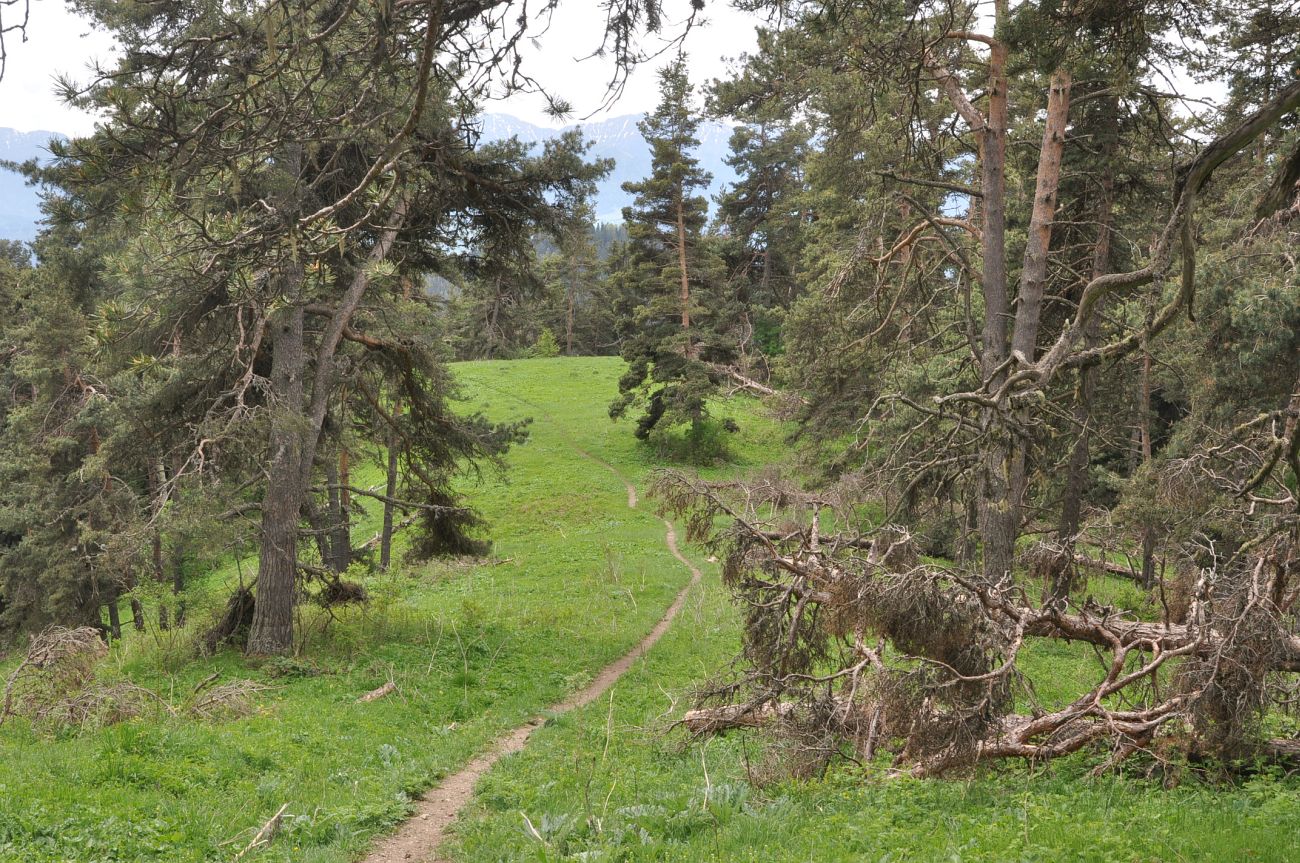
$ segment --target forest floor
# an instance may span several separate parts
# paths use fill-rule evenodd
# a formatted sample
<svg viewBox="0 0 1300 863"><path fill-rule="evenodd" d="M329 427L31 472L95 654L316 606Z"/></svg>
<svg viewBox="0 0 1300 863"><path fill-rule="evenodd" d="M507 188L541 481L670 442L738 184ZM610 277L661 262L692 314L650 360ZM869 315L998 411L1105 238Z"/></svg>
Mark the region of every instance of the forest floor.
<svg viewBox="0 0 1300 863"><path fill-rule="evenodd" d="M630 509L625 481L641 487L658 459L605 413L622 366L617 360L584 358L462 364L456 368L468 400L496 421L533 417L530 440L511 451L507 474L488 473L465 489L490 524L496 547L485 561L414 564L365 578L371 603L329 615L304 608L305 646L297 658L252 665L233 650L197 660L189 645L249 561L216 569L193 586L191 621L185 630L132 635L115 646L99 672L104 683L129 680L180 706L210 675L267 684L251 716L212 722L162 710L116 724L59 730L10 719L0 730L0 861L233 861L272 815L286 807L278 836L243 861L361 861L421 808L420 797L518 733L528 744L460 785L456 806L469 799L437 856L448 861L1005 861L1296 860L1295 829L1300 823L1300 781L1268 771L1229 787L1186 773L1174 787L1140 774L1090 778L1084 757L1044 766L1007 765L953 781L884 780L877 765L838 765L812 779L792 780L782 772L779 748L757 736L737 734L693 744L671 726L700 684L725 673L739 646L739 615L701 551L684 549L704 575L698 586L665 542L665 526L647 502ZM745 398L720 406L740 424L731 464L707 469L712 478L749 472L785 457L784 430ZM1040 698L1050 704L1095 672L1088 648L1054 643L1037 647L1028 668ZM607 689L601 672L633 650L685 590L680 612L658 641ZM391 680L397 689L385 699L359 704L358 697ZM1124 598L1127 582L1097 578L1096 589ZM370 510L355 533L372 535L379 513ZM426 844L400 860L435 859Z"/></svg>

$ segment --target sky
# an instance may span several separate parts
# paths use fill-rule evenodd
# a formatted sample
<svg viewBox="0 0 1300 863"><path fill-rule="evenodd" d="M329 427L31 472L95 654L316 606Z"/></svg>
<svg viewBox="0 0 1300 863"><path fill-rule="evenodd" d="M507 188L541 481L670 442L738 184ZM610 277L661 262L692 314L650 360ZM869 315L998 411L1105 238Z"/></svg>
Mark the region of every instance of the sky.
<svg viewBox="0 0 1300 863"><path fill-rule="evenodd" d="M74 135L87 133L93 129L94 116L62 104L53 94L53 79L60 73L85 81L87 65L95 58L108 60L114 51L112 39L72 13L61 0L33 0L26 42L19 33L7 33L8 64L0 84L0 126L26 131L45 130ZM548 31L538 37L538 46L525 57L538 81L571 103L574 111L567 121L580 121L601 108L614 67L604 58L581 59L598 47L604 20L594 0L570 0L561 3ZM754 48L756 16L734 10L719 0L710 0L701 25L691 31L686 42L692 80L697 84L726 75L728 60ZM657 81L653 71L671 58L672 50L633 73L619 101L592 119L651 111L657 101ZM484 106L486 111L510 114L538 125L555 126L563 123L546 115L542 97L521 94ZM667 22L680 22L689 11L689 0L665 0ZM653 37L643 47L653 50L657 44ZM669 24L668 32L680 31Z"/></svg>

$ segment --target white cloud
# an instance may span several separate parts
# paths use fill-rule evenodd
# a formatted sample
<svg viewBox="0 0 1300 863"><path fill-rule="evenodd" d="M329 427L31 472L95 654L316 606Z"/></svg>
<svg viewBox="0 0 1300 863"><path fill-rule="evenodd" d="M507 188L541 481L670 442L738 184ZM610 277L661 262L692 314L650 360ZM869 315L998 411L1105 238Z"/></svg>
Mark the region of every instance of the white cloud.
<svg viewBox="0 0 1300 863"><path fill-rule="evenodd" d="M550 94L567 100L574 108L568 123L594 114L593 119L652 110L658 101L657 71L677 54L668 41L680 34L688 7L686 0L668 0L663 34L644 38L641 48L649 55L666 48L663 53L633 71L616 103L601 111L614 70L612 58L589 56L600 46L604 19L594 2L570 1L560 5L548 30L538 37L540 47L526 57L526 69ZM683 44L688 55L691 79L697 90L708 80L727 76L728 61L756 48L756 27L763 19L753 14L735 10L721 0L711 0ZM563 125L545 114L546 102L540 95L516 94L507 99L484 106L487 111L502 111L539 125Z"/></svg>
<svg viewBox="0 0 1300 863"><path fill-rule="evenodd" d="M62 103L54 94L54 76L64 74L84 83L92 59L107 60L115 47L108 34L93 30L89 22L73 14L61 0L33 0L26 42L19 33L7 33L8 65L0 87L0 127L79 134L93 130L94 117ZM593 0L564 0L547 31L537 36L538 48L529 51L526 70L554 94L569 101L573 107L571 121L599 111L614 68L610 58L588 57L600 44L604 17ZM732 9L721 0L711 0L699 24L686 41L693 83L699 85L728 71L726 61L754 48L757 17ZM619 100L596 117L651 111L658 100L655 70L671 59L673 49L633 72ZM545 102L539 95L519 94L485 104L485 110L509 113L539 125L561 125L545 115ZM688 6L687 0L668 0L665 35L678 33ZM652 36L643 45L650 51L664 43Z"/></svg>
<svg viewBox="0 0 1300 863"><path fill-rule="evenodd" d="M93 117L85 112L69 107L54 95L54 78L65 74L82 83L89 79L88 68L93 59L109 59L115 43L107 33L93 30L89 22L71 12L62 0L32 0L26 42L18 31L7 33L5 39L8 56L4 77L0 82L0 126L26 131L45 130L74 134L88 133L93 127ZM10 22L16 7L7 10L6 23Z"/></svg>

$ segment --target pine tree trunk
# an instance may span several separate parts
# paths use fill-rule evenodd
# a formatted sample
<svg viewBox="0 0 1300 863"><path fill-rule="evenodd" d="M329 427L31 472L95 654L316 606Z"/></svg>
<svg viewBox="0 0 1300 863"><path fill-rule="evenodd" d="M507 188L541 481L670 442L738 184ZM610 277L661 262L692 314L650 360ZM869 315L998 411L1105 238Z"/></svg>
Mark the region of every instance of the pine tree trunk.
<svg viewBox="0 0 1300 863"><path fill-rule="evenodd" d="M990 49L988 105L985 127L980 136L981 183L983 211L982 250L983 275L982 281L985 309L982 336L982 374L992 390L997 388L1006 371L998 372L1008 356L1007 331L1010 310L1006 259L1005 164L1007 109L1006 46L996 40ZM1003 582L1013 570L1015 542L1019 524L1019 509L1014 500L1014 456L1010 433L995 409L987 409L980 421L989 436L982 465L979 525L983 549L983 573L992 582ZM997 3L997 24L1006 19L1006 0Z"/></svg>
<svg viewBox="0 0 1300 863"><path fill-rule="evenodd" d="M392 502L396 497L399 474L400 437L396 428L390 428L387 452L387 463L385 492L387 499L384 503L380 545L380 570L387 571L391 562L391 553L394 528L394 516L395 508ZM392 416L394 421L400 420L402 410L401 399L396 399L393 406ZM408 280L403 282L403 298L409 300L411 292L411 284Z"/></svg>
<svg viewBox="0 0 1300 863"><path fill-rule="evenodd" d="M350 562L350 535L346 511L343 505L343 484L341 470L335 466L334 460L329 459L326 469L328 510L328 523L330 554L327 564L334 572L341 573L346 570Z"/></svg>
<svg viewBox="0 0 1300 863"><path fill-rule="evenodd" d="M979 515L979 509L977 501L972 498L967 500L963 509L963 517L961 541L958 552L958 562L964 565L972 565L977 561L978 553L976 538L978 533Z"/></svg>
<svg viewBox="0 0 1300 863"><path fill-rule="evenodd" d="M330 567L333 559L333 552L331 542L331 528L309 495L305 500L301 510L309 525L312 538L316 546L322 567Z"/></svg>
<svg viewBox="0 0 1300 863"><path fill-rule="evenodd" d="M185 546L182 541L177 540L172 543L171 554L171 577L172 595L177 598L173 618L173 625L177 628L184 626L186 609L184 600L180 596L185 586Z"/></svg>
<svg viewBox="0 0 1300 863"><path fill-rule="evenodd" d="M1033 204L1018 296L1012 350L1020 353L1028 363L1036 359L1037 338L1048 266L1048 260L1062 164L1063 151L1070 104L1071 76L1066 70L1058 69L1052 76L1049 88L1046 119L1040 151Z"/></svg>
<svg viewBox="0 0 1300 863"><path fill-rule="evenodd" d="M1014 329L1011 338L1012 355L1030 364L1036 359L1037 343L1061 170L1064 144L1070 104L1071 76L1066 70L1058 69L1052 74L1048 92L1046 117L1036 173L1035 189L1025 253L1018 287ZM1004 438L1010 448L1009 473L1005 485L1009 493L1007 504L1009 524L1000 525L1000 529L1011 533L1012 555L1028 481L1028 440L1008 429Z"/></svg>
<svg viewBox="0 0 1300 863"><path fill-rule="evenodd" d="M125 572L124 584L130 596L129 604L132 614L132 622L136 631L144 631L145 625L143 607L139 599L132 593L137 585L134 570L129 569ZM115 587L114 591L115 603L119 594Z"/></svg>
<svg viewBox="0 0 1300 863"><path fill-rule="evenodd" d="M304 308L297 304L278 312L272 328L274 332L270 386L273 403L269 444L269 481L262 505L262 530L257 595L247 649L250 654L286 655L292 651L298 524L309 486L315 458L331 399L335 397L335 353L346 329L370 283L370 268L359 267L340 299L315 348L311 402L305 410L305 376ZM406 201L398 200L388 218L388 226L367 257L371 264L385 260L406 217ZM290 271L284 294L296 302L304 275L296 266Z"/></svg>
<svg viewBox="0 0 1300 863"><path fill-rule="evenodd" d="M399 456L399 437L396 430L391 430L387 454L386 493L387 498L384 503L380 548L380 570L388 571L391 560L391 550L394 525L394 507L392 500L396 498L398 478ZM394 419L400 417L401 405L399 401L394 408Z"/></svg>
<svg viewBox="0 0 1300 863"><path fill-rule="evenodd" d="M573 356L574 352L573 348L575 315L576 275L571 274L569 289L567 293L565 335L567 356Z"/></svg>
<svg viewBox="0 0 1300 863"><path fill-rule="evenodd" d="M1142 365L1140 403L1139 407L1142 463L1148 465L1152 457L1151 424L1151 388L1150 384L1151 356L1149 352L1144 352ZM1149 588L1153 586L1155 579L1154 557L1155 539L1154 530L1148 525L1143 528L1142 540L1141 582L1144 587Z"/></svg>
<svg viewBox="0 0 1300 863"><path fill-rule="evenodd" d="M676 229L678 260L680 272L680 291L679 296L681 308L681 328L687 332L686 355L691 358L694 354L689 332L691 322L690 313L690 298L689 279L687 267L686 234L683 193L679 190L676 199Z"/></svg>
<svg viewBox="0 0 1300 863"><path fill-rule="evenodd" d="M298 526L305 492L301 478L303 399L303 379L305 360L302 306L295 305L278 313L272 352L271 391L274 398L269 443L271 475L262 502L261 542L256 599L247 650L251 655L288 655L293 647L293 615L297 562Z"/></svg>
<svg viewBox="0 0 1300 863"><path fill-rule="evenodd" d="M117 593L115 589L112 596L108 601L107 605L109 617L109 630L111 638L116 641L122 639L122 632Z"/></svg>
<svg viewBox="0 0 1300 863"><path fill-rule="evenodd" d="M149 473L149 491L152 503L151 508L154 521L151 532L151 560L155 582L166 582L163 547L163 539L161 529L157 522L162 506L160 495L165 476L162 461L158 460ZM160 604L158 611L158 623L160 631L167 631L170 625L170 613L166 602Z"/></svg>

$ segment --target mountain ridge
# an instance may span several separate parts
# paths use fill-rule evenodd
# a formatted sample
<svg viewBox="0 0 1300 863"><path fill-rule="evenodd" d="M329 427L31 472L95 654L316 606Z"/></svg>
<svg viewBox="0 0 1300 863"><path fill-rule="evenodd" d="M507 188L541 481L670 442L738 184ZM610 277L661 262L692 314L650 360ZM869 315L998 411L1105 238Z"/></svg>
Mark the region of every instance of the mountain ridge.
<svg viewBox="0 0 1300 863"><path fill-rule="evenodd" d="M39 191L34 187L27 185L26 178L16 172L0 168L0 239L17 240L27 242L35 238L41 217ZM67 139L61 133L45 130L25 132L9 128L0 128L0 160L19 163L34 159L43 161L49 158L48 144L53 139Z"/></svg>
<svg viewBox="0 0 1300 863"><path fill-rule="evenodd" d="M598 185L593 207L597 222L622 223L622 209L631 204L634 197L621 189L623 183L642 179L651 172L651 153L636 125L645 114L628 114L593 122L573 123L561 128L540 126L504 113L480 114L481 140L488 142L516 138L523 144L539 145L570 130L579 129L591 144L588 157L614 159L615 167ZM27 185L22 175L0 169L0 239L30 241L35 238L41 217L39 190ZM735 183L736 173L726 164L732 127L716 121L702 121L698 135L701 144L694 153L703 168L714 176L707 193L713 199L726 184ZM0 160L18 162L49 157L47 146L50 138L63 138L62 133L47 131L22 132L0 127Z"/></svg>
<svg viewBox="0 0 1300 863"><path fill-rule="evenodd" d="M631 205L634 197L621 189L622 183L639 180L649 175L651 168L651 152L636 126L646 114L628 114L594 122L574 123L558 128L540 126L507 114L489 113L481 116L481 139L489 142L515 137L522 143L535 145L577 128L592 145L587 154L592 158L613 158L616 166L607 177L599 182L594 205L596 221L621 223L623 207ZM723 186L736 182L736 173L726 162L732 127L720 122L707 120L701 122L697 136L700 144L693 154L713 177L707 192L710 199L719 194Z"/></svg>

